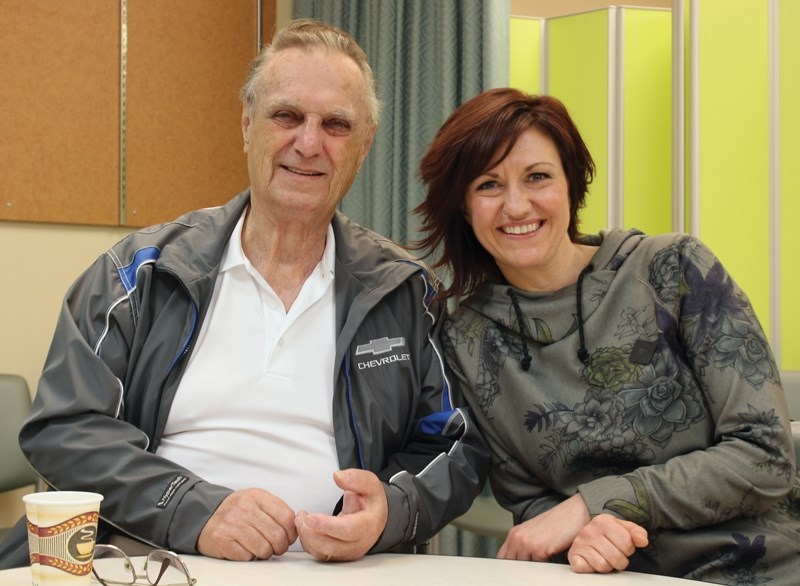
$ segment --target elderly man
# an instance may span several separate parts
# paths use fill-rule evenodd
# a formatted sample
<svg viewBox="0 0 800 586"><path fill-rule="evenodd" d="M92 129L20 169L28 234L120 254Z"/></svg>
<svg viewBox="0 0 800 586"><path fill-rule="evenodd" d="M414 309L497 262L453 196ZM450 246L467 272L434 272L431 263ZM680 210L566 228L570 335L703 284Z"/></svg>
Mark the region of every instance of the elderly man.
<svg viewBox="0 0 800 586"><path fill-rule="evenodd" d="M371 552L424 542L467 508L485 480L489 455L465 408L458 406L436 341L442 309L432 301L436 285L426 269L389 241L355 224L336 211L369 151L377 127L378 107L371 70L362 49L343 31L314 21L294 21L255 60L243 89L242 131L251 187L222 207L189 213L176 221L140 231L119 242L82 275L68 292L29 418L20 435L21 446L36 470L53 489L93 490L104 494L101 529L155 546L235 560L263 559L299 548L322 560L352 560ZM5 566L25 562L12 543L6 543Z"/></svg>

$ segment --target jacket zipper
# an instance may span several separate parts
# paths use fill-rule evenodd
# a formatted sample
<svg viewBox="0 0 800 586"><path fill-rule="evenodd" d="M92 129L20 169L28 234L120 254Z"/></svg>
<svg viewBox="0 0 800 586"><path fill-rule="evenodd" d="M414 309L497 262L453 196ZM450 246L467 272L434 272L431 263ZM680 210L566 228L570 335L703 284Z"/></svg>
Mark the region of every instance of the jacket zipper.
<svg viewBox="0 0 800 586"><path fill-rule="evenodd" d="M357 427L352 399L352 393L350 373L350 357L349 353L346 353L344 359L344 367L346 387L346 393L349 416L351 427L354 435L359 465L361 469L365 469L365 467L360 438Z"/></svg>
<svg viewBox="0 0 800 586"><path fill-rule="evenodd" d="M179 284L190 300L193 311L193 323L184 347L182 351L176 356L167 372L160 382L157 399L154 409L153 430L153 440L150 444L154 454L157 441L158 429L158 420L166 384L167 380L179 362L188 355L193 345L194 339L194 335L197 329L197 321L199 312L198 307L193 297L183 282L174 272L163 269L159 269L172 276Z"/></svg>

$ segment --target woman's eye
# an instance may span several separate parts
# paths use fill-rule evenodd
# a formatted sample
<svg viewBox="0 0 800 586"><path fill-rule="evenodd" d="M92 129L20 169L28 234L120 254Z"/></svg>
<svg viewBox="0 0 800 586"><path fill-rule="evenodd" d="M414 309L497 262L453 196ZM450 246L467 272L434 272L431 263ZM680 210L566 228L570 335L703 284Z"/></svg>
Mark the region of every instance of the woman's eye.
<svg viewBox="0 0 800 586"><path fill-rule="evenodd" d="M475 188L476 191L484 191L493 189L497 187L498 183L492 180L493 181L486 181L478 184Z"/></svg>
<svg viewBox="0 0 800 586"><path fill-rule="evenodd" d="M550 175L546 173L542 172L534 172L529 175L529 180L534 182L541 181L545 180L550 178Z"/></svg>

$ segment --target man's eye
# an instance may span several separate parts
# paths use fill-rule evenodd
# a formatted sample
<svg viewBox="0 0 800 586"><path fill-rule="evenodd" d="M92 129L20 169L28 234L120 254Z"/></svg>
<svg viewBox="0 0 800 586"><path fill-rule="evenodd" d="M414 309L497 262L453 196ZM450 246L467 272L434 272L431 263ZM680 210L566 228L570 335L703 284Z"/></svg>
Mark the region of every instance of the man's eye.
<svg viewBox="0 0 800 586"><path fill-rule="evenodd" d="M277 111L272 116L273 120L282 124L288 125L300 123L301 117L297 114L293 112L289 111Z"/></svg>
<svg viewBox="0 0 800 586"><path fill-rule="evenodd" d="M352 127L351 123L347 120L342 119L338 118L333 118L331 119L327 119L324 123L325 128L329 130L330 132L338 134L342 134L346 133L350 131Z"/></svg>

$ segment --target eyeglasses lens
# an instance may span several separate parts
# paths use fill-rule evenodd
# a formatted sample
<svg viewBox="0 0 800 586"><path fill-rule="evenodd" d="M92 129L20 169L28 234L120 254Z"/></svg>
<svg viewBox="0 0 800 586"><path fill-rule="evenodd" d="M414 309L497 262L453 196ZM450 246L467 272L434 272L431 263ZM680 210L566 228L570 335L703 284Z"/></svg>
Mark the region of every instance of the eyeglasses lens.
<svg viewBox="0 0 800 586"><path fill-rule="evenodd" d="M133 584L135 581L135 574L129 559L121 551L114 549L105 549L98 546L95 551L93 563L94 570L98 576L102 578L107 584L123 585Z"/></svg>

